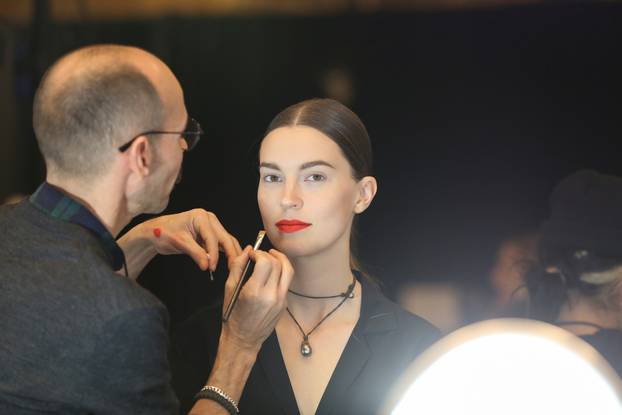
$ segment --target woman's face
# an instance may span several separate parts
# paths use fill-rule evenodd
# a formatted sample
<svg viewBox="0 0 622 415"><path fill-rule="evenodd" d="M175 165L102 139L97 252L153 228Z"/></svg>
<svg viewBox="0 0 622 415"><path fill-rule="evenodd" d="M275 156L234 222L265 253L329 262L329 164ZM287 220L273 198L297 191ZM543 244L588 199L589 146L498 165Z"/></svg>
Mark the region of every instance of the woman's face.
<svg viewBox="0 0 622 415"><path fill-rule="evenodd" d="M336 246L346 249L349 245L350 231L353 215L361 210L358 207L361 198L360 185L352 176L351 167L336 143L317 130L306 126L279 127L269 133L263 140L259 153L260 175L257 198L264 226L273 245L278 249L290 257L310 256Z"/></svg>

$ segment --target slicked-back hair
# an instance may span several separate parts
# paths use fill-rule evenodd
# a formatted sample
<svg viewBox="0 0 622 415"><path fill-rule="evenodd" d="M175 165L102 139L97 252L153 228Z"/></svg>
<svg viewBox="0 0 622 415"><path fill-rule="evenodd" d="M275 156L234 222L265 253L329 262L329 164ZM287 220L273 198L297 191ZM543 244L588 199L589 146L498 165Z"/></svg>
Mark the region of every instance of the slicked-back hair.
<svg viewBox="0 0 622 415"><path fill-rule="evenodd" d="M373 155L371 143L367 130L360 118L346 106L335 100L314 98L314 99L306 100L288 107L275 116L267 128L264 138L272 131L280 127L295 126L304 126L313 128L322 133L336 143L351 166L352 176L356 181L373 174ZM350 237L350 264L351 268L361 273L369 282L376 283L376 280L363 270L363 266L357 257L357 229L355 216Z"/></svg>
<svg viewBox="0 0 622 415"><path fill-rule="evenodd" d="M162 122L164 110L162 101L156 89L150 80L134 66L126 63L110 63L77 72L76 76L65 78L61 85L52 85L50 74L54 66L44 76L35 95L33 110L33 126L39 146L48 168L65 177L88 178L104 173L110 166L118 147L142 132L158 129Z"/></svg>
<svg viewBox="0 0 622 415"><path fill-rule="evenodd" d="M356 180L372 175L373 159L372 147L367 130L359 117L346 106L333 99L320 99L316 98L300 102L289 107L280 112L271 122L267 129L265 136L277 128L287 126L305 126L313 128L321 132L337 144L352 168L353 176Z"/></svg>

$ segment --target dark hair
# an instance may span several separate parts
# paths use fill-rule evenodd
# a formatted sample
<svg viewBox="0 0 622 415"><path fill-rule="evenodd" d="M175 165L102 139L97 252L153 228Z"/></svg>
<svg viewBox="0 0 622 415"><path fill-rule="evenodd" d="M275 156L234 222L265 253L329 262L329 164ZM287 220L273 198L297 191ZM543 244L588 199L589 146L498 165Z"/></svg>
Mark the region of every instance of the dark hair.
<svg viewBox="0 0 622 415"><path fill-rule="evenodd" d="M39 146L47 165L55 169L58 173L75 177L91 177L102 172L108 167L117 147L141 132L159 127L164 113L163 105L158 93L151 81L135 67L129 64L115 62L114 65L108 64L97 66L85 63L85 69L59 83L57 75L50 76L56 65L45 74L35 95L33 109L33 125ZM94 51L82 52L86 55L104 53L114 46L91 47Z"/></svg>
<svg viewBox="0 0 622 415"><path fill-rule="evenodd" d="M530 295L530 316L548 321L555 321L561 308L568 299L569 290L597 301L603 308L610 308L612 296L616 294L621 279L619 269L622 264L622 247L620 243L620 230L622 226L622 178L606 175L590 170L580 170L564 178L554 189L550 198L551 214L541 227L541 235L538 248L539 263L534 265L527 276L527 285Z"/></svg>
<svg viewBox="0 0 622 415"><path fill-rule="evenodd" d="M359 117L346 106L333 99L310 99L293 105L283 110L272 120L267 129L264 137L277 128L287 126L308 126L321 132L337 144L352 168L353 177L357 180L372 175L373 157L371 143L366 129Z"/></svg>
<svg viewBox="0 0 622 415"><path fill-rule="evenodd" d="M358 181L364 177L372 175L373 155L371 144L367 130L359 117L346 106L333 99L321 99L317 98L303 101L288 107L275 116L269 125L265 133L264 138L272 131L280 127L293 126L305 126L313 128L319 131L336 143L351 166L353 178ZM356 216L350 239L350 266L370 279L363 271L360 263L356 257L357 248L356 243Z"/></svg>
<svg viewBox="0 0 622 415"><path fill-rule="evenodd" d="M610 296L620 282L616 275L606 275L611 271L622 265L622 258L613 258L600 256L585 250L572 251L566 250L546 250L542 249L538 263L533 264L526 276L526 283L529 294L529 304L528 313L529 317L550 322L555 322L563 305L568 299L568 291L574 291L583 296L590 297L600 302L607 309ZM604 276L598 282L587 277L596 274L600 274Z"/></svg>

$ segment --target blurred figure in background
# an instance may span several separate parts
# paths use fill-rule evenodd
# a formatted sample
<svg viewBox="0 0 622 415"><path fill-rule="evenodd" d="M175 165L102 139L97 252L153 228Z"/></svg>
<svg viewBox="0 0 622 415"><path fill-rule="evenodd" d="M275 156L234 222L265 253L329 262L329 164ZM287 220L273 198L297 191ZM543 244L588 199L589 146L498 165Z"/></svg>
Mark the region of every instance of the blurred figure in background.
<svg viewBox="0 0 622 415"><path fill-rule="evenodd" d="M479 283L469 280L455 282L443 280L435 282L414 282L402 285L398 291L398 303L410 312L422 316L444 332L448 333L464 325L477 321L492 318L525 316L527 293L525 275L531 264L537 259L537 232L523 230L522 232L514 233L502 240L495 252L486 280Z"/></svg>
<svg viewBox="0 0 622 415"><path fill-rule="evenodd" d="M525 283L525 275L529 267L537 258L537 247L538 235L534 232L526 232L513 235L505 239L500 245L497 251L495 261L489 275L490 283L494 293L493 302L491 306L492 315L499 317L519 316L524 313L527 294Z"/></svg>
<svg viewBox="0 0 622 415"><path fill-rule="evenodd" d="M412 313L420 316L427 320L440 329L442 333L448 333L465 324L466 320L465 303L465 297L472 293L465 294L465 287L455 283L442 281L440 282L414 282L402 285L397 291L397 301L400 306Z"/></svg>
<svg viewBox="0 0 622 415"><path fill-rule="evenodd" d="M618 373L622 374L622 178L604 175L591 171L584 170L567 177L556 187L551 197L551 216L542 226L538 254L538 261L527 274L527 285L529 293L529 317L547 321L567 329L593 345L610 363Z"/></svg>

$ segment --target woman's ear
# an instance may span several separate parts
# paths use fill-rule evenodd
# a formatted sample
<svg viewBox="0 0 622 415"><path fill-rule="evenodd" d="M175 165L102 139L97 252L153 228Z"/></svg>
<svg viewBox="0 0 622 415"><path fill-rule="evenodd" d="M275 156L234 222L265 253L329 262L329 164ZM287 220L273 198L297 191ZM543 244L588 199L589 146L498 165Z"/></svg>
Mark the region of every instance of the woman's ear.
<svg viewBox="0 0 622 415"><path fill-rule="evenodd" d="M377 192L377 182L375 178L371 176L365 176L357 183L358 187L358 197L355 204L354 209L354 213L359 214L363 212L368 208L371 203Z"/></svg>

